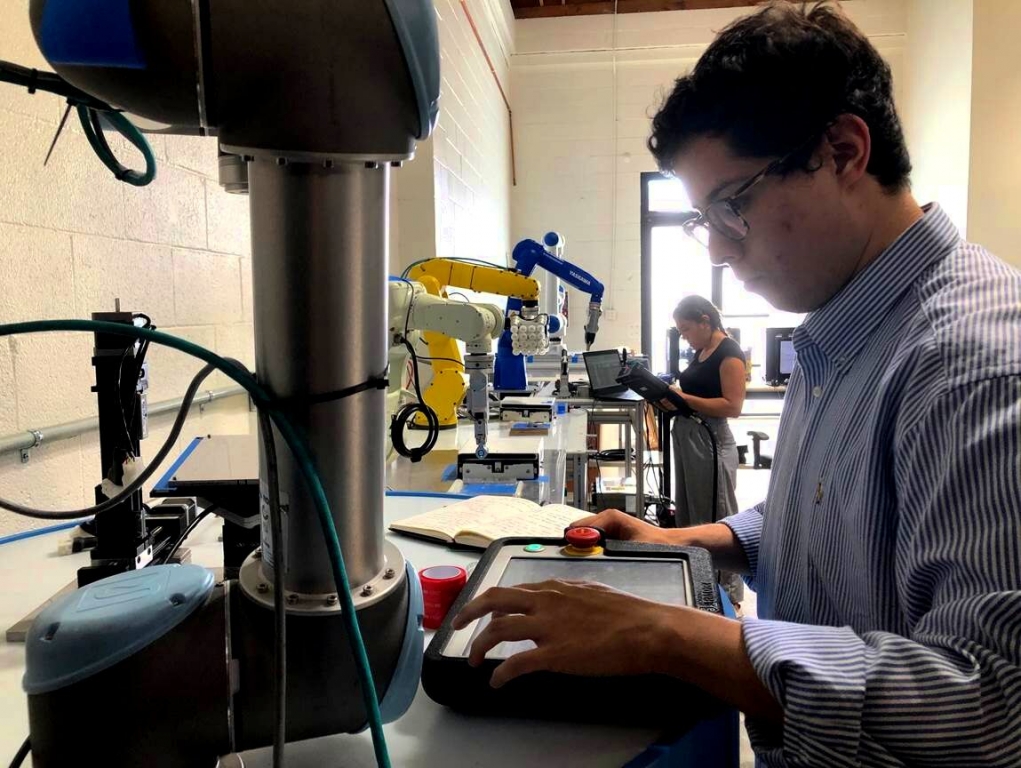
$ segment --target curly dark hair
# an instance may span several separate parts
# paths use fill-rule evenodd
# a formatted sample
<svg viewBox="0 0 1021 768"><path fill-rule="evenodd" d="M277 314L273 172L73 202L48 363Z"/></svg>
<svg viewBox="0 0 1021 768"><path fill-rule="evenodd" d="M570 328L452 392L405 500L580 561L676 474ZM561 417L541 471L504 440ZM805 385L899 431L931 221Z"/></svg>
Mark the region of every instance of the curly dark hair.
<svg viewBox="0 0 1021 768"><path fill-rule="evenodd" d="M867 124L871 135L871 154L867 169L888 192L908 187L911 166L902 128L893 102L891 69L859 29L837 8L825 1L813 5L775 2L752 15L737 20L722 31L698 61L692 73L676 80L674 89L653 119L648 146L662 171L669 173L677 156L688 141L701 136L723 137L737 154L747 157L780 157L821 136L830 123L841 114L856 114ZM817 144L811 144L784 171L803 169Z"/></svg>

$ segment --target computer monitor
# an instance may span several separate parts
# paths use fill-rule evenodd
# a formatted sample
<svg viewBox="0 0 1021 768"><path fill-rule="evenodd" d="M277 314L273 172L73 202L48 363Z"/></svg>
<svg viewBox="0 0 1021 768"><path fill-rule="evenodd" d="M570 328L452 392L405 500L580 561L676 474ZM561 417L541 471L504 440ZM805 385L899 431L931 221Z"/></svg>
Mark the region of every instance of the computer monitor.
<svg viewBox="0 0 1021 768"><path fill-rule="evenodd" d="M583 358L587 371L591 390L595 393L601 394L626 390L626 387L617 381L622 369L622 360L618 349L585 352Z"/></svg>
<svg viewBox="0 0 1021 768"><path fill-rule="evenodd" d="M768 383L775 386L784 385L788 382L796 360L796 354L792 339L794 328L766 328L766 373L765 378Z"/></svg>

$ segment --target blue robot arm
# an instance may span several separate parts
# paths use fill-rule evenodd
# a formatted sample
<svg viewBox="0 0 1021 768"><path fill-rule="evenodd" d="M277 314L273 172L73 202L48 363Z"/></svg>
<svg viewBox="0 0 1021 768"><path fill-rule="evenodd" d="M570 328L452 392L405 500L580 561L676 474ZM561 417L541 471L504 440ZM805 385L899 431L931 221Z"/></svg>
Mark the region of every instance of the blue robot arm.
<svg viewBox="0 0 1021 768"><path fill-rule="evenodd" d="M598 331L604 288L603 284L588 272L564 260L560 255L563 250L563 241L559 234L550 231L544 238L545 246L532 239L521 240L512 251L515 271L530 277L536 268L543 268L567 284L590 295L588 320L585 326L585 347L590 350ZM498 344L494 376L494 389L501 391L524 392L527 388L527 375L524 356L513 354L511 335L509 331L505 331ZM507 318L521 312L522 306L520 299L509 298L506 307ZM552 333L559 332L560 317L550 316L548 330Z"/></svg>
<svg viewBox="0 0 1021 768"><path fill-rule="evenodd" d="M590 349L598 331L600 317L602 313L603 284L588 272L561 258L556 252L561 249L562 240L556 232L550 232L544 237L545 245L529 239L523 240L515 246L512 255L516 270L529 277L537 267L541 267L574 288L590 295L588 319L585 328L585 348Z"/></svg>

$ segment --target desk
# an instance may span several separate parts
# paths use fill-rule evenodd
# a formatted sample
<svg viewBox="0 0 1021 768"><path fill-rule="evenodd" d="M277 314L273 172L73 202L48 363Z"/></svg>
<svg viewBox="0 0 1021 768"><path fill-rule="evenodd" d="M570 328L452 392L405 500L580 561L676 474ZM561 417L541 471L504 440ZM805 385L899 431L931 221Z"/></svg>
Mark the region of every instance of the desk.
<svg viewBox="0 0 1021 768"><path fill-rule="evenodd" d="M640 518L644 518L645 400L623 401L571 398L557 401L567 404L569 408L579 408L587 411L589 422L596 424L620 424L631 427L625 431L625 473L629 478L634 472L636 493L636 515ZM587 489L587 461L588 457L586 452L584 469L579 467L575 459L575 506L584 509L588 508ZM634 460L632 463L632 430L634 434ZM584 478L579 486L579 475Z"/></svg>
<svg viewBox="0 0 1021 768"><path fill-rule="evenodd" d="M527 450L541 441L543 448L543 472L547 478L547 482L524 482L524 496L536 502L565 503L566 474L569 463L577 479L577 461L587 456L586 428L588 419L584 413L569 413L556 416L548 434L543 436L510 436L511 422L490 421L489 436L502 442L513 441ZM441 431L436 447L417 464L403 457L396 457L387 465L387 484L389 489L397 491L443 493L452 492L453 479L443 477L450 466L456 466L459 451L475 451L474 428L472 422L460 421L455 428Z"/></svg>
<svg viewBox="0 0 1021 768"><path fill-rule="evenodd" d="M393 765L402 768L453 768L459 766L483 766L487 768L516 768L525 765L541 768L666 768L670 766L697 766L701 768L737 768L737 715L731 712L719 720L700 724L678 743L650 748L659 735L651 729L489 718L469 718L436 705L420 690L409 712L401 720L385 727ZM53 552L66 531L4 545L0 555L0 575L6 588L0 601L0 622L8 626L73 579L77 568L89 561L87 553L58 558ZM6 716L0 720L0 761L8 761L27 734L27 707L20 683L24 668L24 647L5 643L0 648L0 703ZM375 765L369 734L339 735L288 745L287 755L288 768L310 768L331 765L343 768L371 768ZM455 564L471 568L477 558L473 554L395 535L391 538L417 568L440 564ZM198 527L188 544L195 562L212 567L220 564L219 520L214 517ZM443 500L416 498L387 498L385 512L387 523L443 505ZM242 754L245 768L269 768L271 762L269 748ZM719 749L721 734L725 734L726 749ZM710 744L715 747L704 757Z"/></svg>
<svg viewBox="0 0 1021 768"><path fill-rule="evenodd" d="M748 383L746 387L746 399L783 399L787 389L786 385L774 386L763 383Z"/></svg>

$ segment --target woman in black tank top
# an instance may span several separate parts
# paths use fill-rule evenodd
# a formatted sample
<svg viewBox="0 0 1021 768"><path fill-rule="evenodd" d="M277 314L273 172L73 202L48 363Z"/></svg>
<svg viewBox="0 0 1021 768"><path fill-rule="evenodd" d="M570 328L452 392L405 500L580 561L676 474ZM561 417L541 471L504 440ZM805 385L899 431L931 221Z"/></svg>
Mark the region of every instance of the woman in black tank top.
<svg viewBox="0 0 1021 768"><path fill-rule="evenodd" d="M718 468L717 499L713 500L713 446L703 427L691 419L675 417L672 434L674 452L676 521L679 527L717 522L738 511L735 489L738 460L735 441L726 419L740 415L745 396L745 364L742 349L723 329L719 311L711 302L700 296L688 296L680 302L674 311L674 320L680 334L696 352L690 364L678 377L678 385L674 388L711 429L716 439ZM739 604L743 596L743 584L737 574L723 573L720 580L734 604Z"/></svg>

